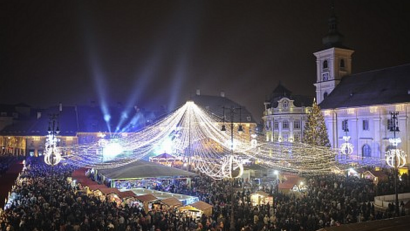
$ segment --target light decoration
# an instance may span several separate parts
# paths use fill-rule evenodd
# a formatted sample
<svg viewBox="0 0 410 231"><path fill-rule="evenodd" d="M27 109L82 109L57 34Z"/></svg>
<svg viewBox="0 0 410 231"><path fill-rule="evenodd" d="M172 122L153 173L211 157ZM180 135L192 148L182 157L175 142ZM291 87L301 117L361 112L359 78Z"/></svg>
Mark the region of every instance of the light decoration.
<svg viewBox="0 0 410 231"><path fill-rule="evenodd" d="M394 168L398 168L402 167L406 165L406 156L407 156L403 150L397 149L391 149L386 152L386 162L389 166Z"/></svg>
<svg viewBox="0 0 410 231"><path fill-rule="evenodd" d="M184 159L190 159L195 169L215 179L222 179L227 177L227 169L233 168L242 172L241 159L259 160L265 166L276 169L300 173L318 173L329 172L335 165L336 150L321 146L314 146L298 142L265 142L263 136L252 135L251 137L235 133L234 140L235 157L231 157L231 143L226 141L231 139L229 132L221 132L222 119L197 106L194 102L190 101L160 120L135 133L130 133L126 136L118 135L117 139L123 149L123 154L117 156L110 161L102 162L104 141L64 147L63 151L72 153L67 160L71 164L99 169L119 167L138 160L146 156L163 144L173 136L173 150L178 153L169 153ZM227 122L225 130L229 130L231 125Z"/></svg>
<svg viewBox="0 0 410 231"><path fill-rule="evenodd" d="M344 139L345 143L341 144L340 148L340 152L345 155L349 155L353 153L354 146L350 143L349 144L350 136L343 136L343 141Z"/></svg>
<svg viewBox="0 0 410 231"><path fill-rule="evenodd" d="M54 166L59 164L62 159L61 150L61 149L57 147L57 144L59 140L57 136L59 132L58 126L56 130L56 119L57 115L52 115L52 126L50 123L50 126L48 130L48 134L46 138L44 156L44 160L47 165Z"/></svg>

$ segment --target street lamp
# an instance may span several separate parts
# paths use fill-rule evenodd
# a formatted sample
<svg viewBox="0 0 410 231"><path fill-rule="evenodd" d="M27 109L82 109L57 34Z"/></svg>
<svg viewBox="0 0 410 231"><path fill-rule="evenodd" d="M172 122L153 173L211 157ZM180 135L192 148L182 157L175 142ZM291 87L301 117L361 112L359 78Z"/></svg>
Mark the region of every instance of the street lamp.
<svg viewBox="0 0 410 231"><path fill-rule="evenodd" d="M399 216L399 204L397 186L398 169L399 167L403 167L406 163L406 157L405 152L397 148L398 144L401 142L400 138L396 138L396 132L399 132L398 122L397 117L399 113L400 112L390 112L391 118L389 122L389 130L394 133L393 134L393 139L389 139L389 141L392 145L395 148L389 149L386 153L386 162L389 166L393 168L394 176L395 198L395 211L397 216Z"/></svg>
<svg viewBox="0 0 410 231"><path fill-rule="evenodd" d="M234 151L234 134L233 130L234 126L234 116L238 109L239 111L239 120L238 133L242 134L243 130L243 127L241 123L241 107L223 107L223 124L221 130L222 131L226 131L225 118L225 108L230 114L230 120L231 142L230 144L231 154L228 160L227 164L229 164L229 174L228 176L231 180L231 202L230 225L230 230L235 230L234 207L234 202L235 198L234 191L234 178L240 177L242 175L243 171L243 167L241 163L235 158ZM239 173L236 175L234 175L234 164L238 164L237 169L239 168Z"/></svg>
<svg viewBox="0 0 410 231"><path fill-rule="evenodd" d="M58 118L58 114L52 114L51 113L49 122L48 133L46 141L45 152L44 160L46 164L51 166L51 178L52 182L50 184L50 205L52 202L53 189L54 173L54 166L58 164L61 160L62 159L61 155L60 150L57 149L57 145L58 141L57 135L59 134Z"/></svg>

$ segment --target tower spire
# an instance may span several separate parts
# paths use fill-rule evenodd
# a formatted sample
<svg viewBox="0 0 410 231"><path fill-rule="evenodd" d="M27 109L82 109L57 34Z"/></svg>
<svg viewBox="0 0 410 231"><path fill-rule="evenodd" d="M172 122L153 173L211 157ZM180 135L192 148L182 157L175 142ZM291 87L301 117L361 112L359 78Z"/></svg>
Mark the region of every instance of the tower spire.
<svg viewBox="0 0 410 231"><path fill-rule="evenodd" d="M322 39L322 42L325 47L325 48L338 47L344 48L343 41L344 36L338 32L338 27L337 29L338 24L338 20L336 16L335 11L334 1L332 0L331 3L331 14L328 20L328 32L326 36Z"/></svg>

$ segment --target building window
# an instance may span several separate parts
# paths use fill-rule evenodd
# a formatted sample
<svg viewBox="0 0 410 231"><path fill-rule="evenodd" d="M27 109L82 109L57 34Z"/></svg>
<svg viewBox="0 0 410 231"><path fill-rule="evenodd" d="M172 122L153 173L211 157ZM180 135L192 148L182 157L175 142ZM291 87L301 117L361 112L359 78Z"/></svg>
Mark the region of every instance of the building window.
<svg viewBox="0 0 410 231"><path fill-rule="evenodd" d="M328 93L326 91L323 95L324 100L328 95Z"/></svg>
<svg viewBox="0 0 410 231"><path fill-rule="evenodd" d="M328 64L327 60L324 60L323 63L323 70L327 69L328 68Z"/></svg>
<svg viewBox="0 0 410 231"><path fill-rule="evenodd" d="M283 121L282 126L283 129L289 129L289 122L287 121Z"/></svg>
<svg viewBox="0 0 410 231"><path fill-rule="evenodd" d="M328 81L329 79L329 73L327 72L323 73L322 74L322 81Z"/></svg>
<svg viewBox="0 0 410 231"><path fill-rule="evenodd" d="M345 68L345 63L344 59L341 59L340 62L340 68L343 69Z"/></svg>
<svg viewBox="0 0 410 231"><path fill-rule="evenodd" d="M364 131L368 131L369 129L369 121L367 120L363 120L363 129Z"/></svg>
<svg viewBox="0 0 410 231"><path fill-rule="evenodd" d="M348 120L343 120L342 123L342 130L346 132L350 131L349 130L348 125Z"/></svg>
<svg viewBox="0 0 410 231"><path fill-rule="evenodd" d="M295 120L294 123L294 129L300 129L300 120Z"/></svg>
<svg viewBox="0 0 410 231"><path fill-rule="evenodd" d="M274 129L278 130L279 128L278 122L276 120L274 123Z"/></svg>
<svg viewBox="0 0 410 231"><path fill-rule="evenodd" d="M366 144L362 146L362 156L363 158L370 157L371 157L371 147L367 144Z"/></svg>

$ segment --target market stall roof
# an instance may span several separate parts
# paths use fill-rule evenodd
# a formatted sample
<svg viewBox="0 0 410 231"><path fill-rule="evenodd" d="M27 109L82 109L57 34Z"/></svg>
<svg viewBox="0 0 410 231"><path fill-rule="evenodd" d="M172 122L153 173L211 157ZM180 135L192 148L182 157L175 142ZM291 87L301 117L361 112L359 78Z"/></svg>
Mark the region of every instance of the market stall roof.
<svg viewBox="0 0 410 231"><path fill-rule="evenodd" d="M159 199L151 194L148 194L144 195L136 196L136 199L142 202L150 202L158 200Z"/></svg>
<svg viewBox="0 0 410 231"><path fill-rule="evenodd" d="M141 160L139 160L132 163L116 168L106 169L102 169L98 171L106 177L113 180L126 180L146 178L173 177L176 176L194 176L197 174L186 171L179 169L166 166L152 162Z"/></svg>
<svg viewBox="0 0 410 231"><path fill-rule="evenodd" d="M209 208L212 208L213 206L205 202L201 201L198 201L192 204L191 205L191 206L203 211Z"/></svg>
<svg viewBox="0 0 410 231"><path fill-rule="evenodd" d="M86 172L88 169L86 168L80 168L78 169L74 171L73 170L72 177L74 177L85 176Z"/></svg>
<svg viewBox="0 0 410 231"><path fill-rule="evenodd" d="M161 200L161 202L169 206L182 206L182 202L177 199L178 198L172 197L171 197Z"/></svg>
<svg viewBox="0 0 410 231"><path fill-rule="evenodd" d="M118 196L121 198L137 198L137 196L134 192L130 191L121 191L123 192L119 192Z"/></svg>
<svg viewBox="0 0 410 231"><path fill-rule="evenodd" d="M104 188L108 188L104 185L100 185L96 184L98 185L86 185L89 189L89 190L93 191L98 190L102 191L100 189Z"/></svg>
<svg viewBox="0 0 410 231"><path fill-rule="evenodd" d="M108 195L113 193L118 195L120 192L117 188L108 188L104 187L106 188L99 188L98 190L102 192L103 194Z"/></svg>

